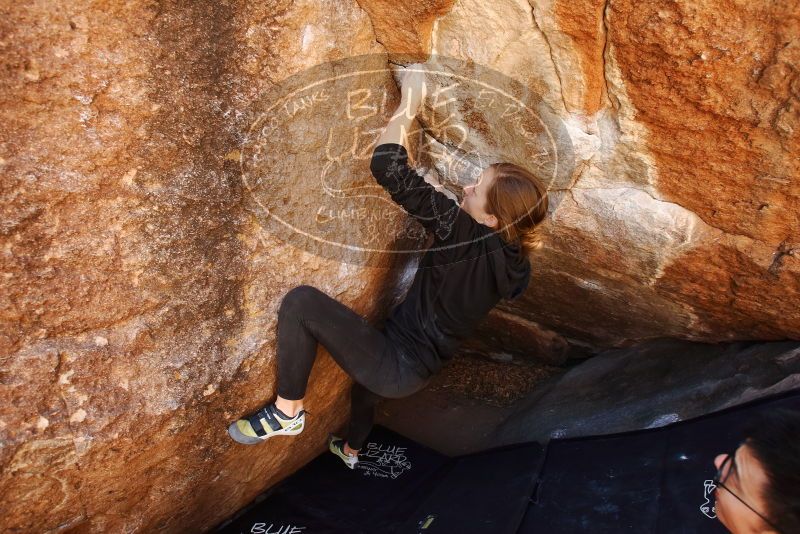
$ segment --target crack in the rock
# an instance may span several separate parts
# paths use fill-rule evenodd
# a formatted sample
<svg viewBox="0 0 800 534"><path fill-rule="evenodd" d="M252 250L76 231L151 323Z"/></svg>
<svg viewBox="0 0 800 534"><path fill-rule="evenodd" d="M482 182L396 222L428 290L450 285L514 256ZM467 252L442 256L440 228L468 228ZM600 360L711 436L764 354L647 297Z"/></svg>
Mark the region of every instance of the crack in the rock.
<svg viewBox="0 0 800 534"><path fill-rule="evenodd" d="M557 64L553 53L553 49L547 34L542 29L536 19L536 11L535 6L531 5L531 16L535 27L542 35L548 48L549 55L554 68L555 74L559 81L559 92L561 96L563 106L565 110L569 111L564 93L564 84Z"/></svg>
<svg viewBox="0 0 800 534"><path fill-rule="evenodd" d="M65 357L63 351L56 349L57 362L54 369L55 379L55 385L66 416L66 428L68 432L68 438L72 445L72 449L75 455L75 469L79 474L79 478L82 484L86 480L83 468L79 460L80 456L79 452L75 443L77 439L70 420L69 402L68 404L61 382L61 372L64 367ZM77 500L80 504L82 509L82 519L92 521L87 512L88 510L81 487L73 488Z"/></svg>
<svg viewBox="0 0 800 534"><path fill-rule="evenodd" d="M361 10L365 15L370 24L375 41L382 47L388 56L389 54L389 50L383 41L379 38L372 18L368 10L365 9L360 0L356 0L356 3ZM390 61L388 62L397 65L397 63Z"/></svg>
<svg viewBox="0 0 800 534"><path fill-rule="evenodd" d="M779 245L774 253L774 257L772 262L767 270L771 274L777 276L783 264L783 260L785 256L790 256L794 257L796 252L800 251L800 247L793 247L787 244L785 238Z"/></svg>
<svg viewBox="0 0 800 534"><path fill-rule="evenodd" d="M605 0L605 4L603 9L601 19L603 30L604 41L602 55L602 67L603 79L606 90L606 98L611 104L612 108L616 108L620 105L617 100L617 106L615 106L611 96L612 95L606 71L607 65L607 58L609 43L609 30L607 21L608 19L608 11L610 2L609 0Z"/></svg>

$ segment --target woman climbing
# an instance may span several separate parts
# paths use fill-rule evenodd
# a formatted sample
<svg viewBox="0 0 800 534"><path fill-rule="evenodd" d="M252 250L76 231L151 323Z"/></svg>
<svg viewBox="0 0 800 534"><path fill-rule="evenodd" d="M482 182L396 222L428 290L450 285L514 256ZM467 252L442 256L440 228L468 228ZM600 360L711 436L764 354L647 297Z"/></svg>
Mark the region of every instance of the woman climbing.
<svg viewBox="0 0 800 534"><path fill-rule="evenodd" d="M523 167L508 163L493 164L484 169L477 184L465 187L460 205L427 183L408 163L407 133L423 99L424 74L410 70L403 73L400 105L383 132L372 155L370 170L377 181L389 192L391 198L433 233L433 243L422 257L413 282L403 302L394 308L381 329L373 326L353 310L313 286L303 285L293 288L284 297L279 308L277 331L277 399L253 414L230 424L229 435L240 444L256 444L274 436L300 434L305 424L303 401L318 342L322 344L336 361L352 378L350 423L345 440L331 435L327 446L352 469L373 424L374 405L381 397L398 398L420 390L452 355L459 344L501 299L516 299L527 287L530 273L529 252L538 246L536 227L547 215L548 199L544 185Z"/></svg>

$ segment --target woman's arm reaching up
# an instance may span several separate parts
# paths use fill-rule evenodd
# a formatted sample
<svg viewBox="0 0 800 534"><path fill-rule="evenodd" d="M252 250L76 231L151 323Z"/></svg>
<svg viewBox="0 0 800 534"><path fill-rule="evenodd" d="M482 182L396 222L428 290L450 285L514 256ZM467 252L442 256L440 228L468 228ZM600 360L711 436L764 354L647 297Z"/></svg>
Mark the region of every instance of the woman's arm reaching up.
<svg viewBox="0 0 800 534"><path fill-rule="evenodd" d="M405 70L401 72L401 102L397 109L379 138L376 146L386 143L402 144L408 150L408 136L411 125L425 97L425 76L418 64L413 64L407 68L416 70Z"/></svg>
<svg viewBox="0 0 800 534"><path fill-rule="evenodd" d="M371 160L370 169L377 182L388 191L392 199L418 220L427 229L434 231L435 237L442 241L450 235L460 209L457 203L425 181L408 163L408 137L410 128L424 97L424 74L420 72L405 71L401 79L401 102L379 138Z"/></svg>

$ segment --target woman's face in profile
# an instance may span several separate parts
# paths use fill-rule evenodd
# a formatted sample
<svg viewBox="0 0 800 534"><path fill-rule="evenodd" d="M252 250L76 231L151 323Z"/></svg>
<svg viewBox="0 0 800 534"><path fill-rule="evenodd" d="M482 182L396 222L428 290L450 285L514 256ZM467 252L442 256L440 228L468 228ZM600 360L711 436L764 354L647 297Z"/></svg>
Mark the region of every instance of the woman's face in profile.
<svg viewBox="0 0 800 534"><path fill-rule="evenodd" d="M477 183L463 188L464 193L460 206L463 210L472 216L475 220L488 226L492 226L491 224L493 216L489 215L485 210L488 192L492 185L494 178L493 168L487 167L480 175Z"/></svg>

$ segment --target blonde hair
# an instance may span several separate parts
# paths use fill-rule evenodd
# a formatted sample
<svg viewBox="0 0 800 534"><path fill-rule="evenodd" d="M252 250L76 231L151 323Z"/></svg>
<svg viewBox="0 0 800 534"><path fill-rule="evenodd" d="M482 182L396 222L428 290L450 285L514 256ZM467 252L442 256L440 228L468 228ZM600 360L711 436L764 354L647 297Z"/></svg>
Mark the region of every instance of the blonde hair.
<svg viewBox="0 0 800 534"><path fill-rule="evenodd" d="M518 243L526 255L542 246L542 241L539 224L544 220L548 211L548 199L547 190L539 178L525 168L512 163L500 162L488 166L493 169L495 178L491 188L488 192L486 209L487 213L493 214L499 220L498 227L502 238L509 243Z"/></svg>

